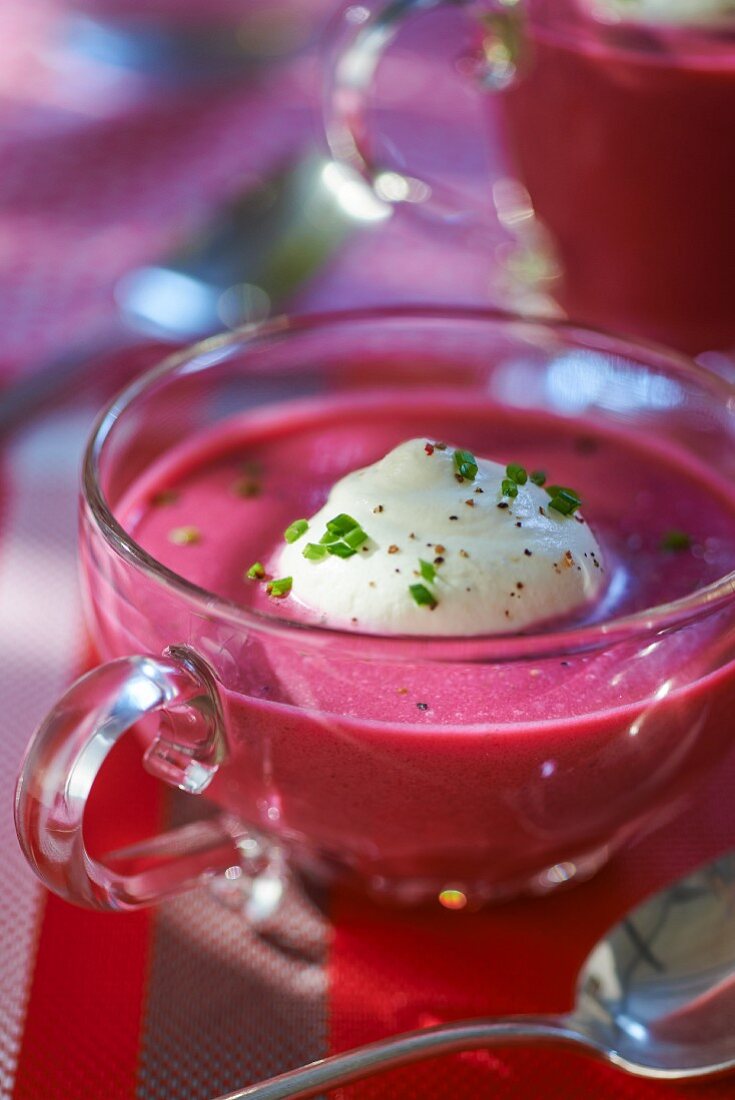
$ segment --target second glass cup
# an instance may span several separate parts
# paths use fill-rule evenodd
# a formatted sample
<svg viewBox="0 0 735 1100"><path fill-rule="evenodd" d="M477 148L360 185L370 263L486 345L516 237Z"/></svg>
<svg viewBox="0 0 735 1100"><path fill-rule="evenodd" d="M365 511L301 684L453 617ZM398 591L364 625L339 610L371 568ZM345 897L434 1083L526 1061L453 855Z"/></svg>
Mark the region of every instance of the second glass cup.
<svg viewBox="0 0 735 1100"><path fill-rule="evenodd" d="M549 296L571 319L622 333L658 340L691 353L735 347L735 220L730 209L735 188L735 18L730 4L661 4L651 0L476 0L465 4L471 41L467 55L493 122L499 122L509 178L486 181L498 217L520 246L499 263L518 272L516 282ZM452 197L437 201L435 180L428 186L412 177L410 147L388 164L376 151L376 135L369 121L369 100L376 68L408 16L447 5L446 0L409 0L385 5L376 0L347 8L333 66L326 125L335 157L363 174L386 200L412 202L448 216L459 213ZM474 125L458 116L454 126Z"/></svg>

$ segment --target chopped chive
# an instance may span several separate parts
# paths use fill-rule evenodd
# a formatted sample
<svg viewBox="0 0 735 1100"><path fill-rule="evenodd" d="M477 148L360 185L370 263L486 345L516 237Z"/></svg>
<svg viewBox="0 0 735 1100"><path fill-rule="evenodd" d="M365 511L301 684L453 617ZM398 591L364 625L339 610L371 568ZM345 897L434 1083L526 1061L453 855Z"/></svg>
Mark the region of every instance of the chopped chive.
<svg viewBox="0 0 735 1100"><path fill-rule="evenodd" d="M169 532L168 537L171 542L178 545L186 545L195 544L201 541L201 534L198 528L191 526L182 526L173 529Z"/></svg>
<svg viewBox="0 0 735 1100"><path fill-rule="evenodd" d="M433 564L419 558L419 568L421 576L429 583L434 583L437 576L437 571Z"/></svg>
<svg viewBox="0 0 735 1100"><path fill-rule="evenodd" d="M541 470L535 470L530 475L530 480L538 486L542 486L545 484L547 476L545 472Z"/></svg>
<svg viewBox="0 0 735 1100"><path fill-rule="evenodd" d="M327 522L326 526L329 533L336 537L340 537L359 526L356 520L347 514L342 513Z"/></svg>
<svg viewBox="0 0 735 1100"><path fill-rule="evenodd" d="M324 547L326 552L342 558L348 558L354 555L357 549L361 548L368 539L368 535L354 518L346 514L342 513L327 522L327 529L320 539L320 545ZM316 550L310 555L316 559Z"/></svg>
<svg viewBox="0 0 735 1100"><path fill-rule="evenodd" d="M522 485L526 484L528 477L526 469L520 465L515 463L511 463L506 466L506 471L507 477L517 485Z"/></svg>
<svg viewBox="0 0 735 1100"><path fill-rule="evenodd" d="M368 536L361 527L357 526L356 527L344 534L342 541L350 547L354 549L359 549L367 540Z"/></svg>
<svg viewBox="0 0 735 1100"><path fill-rule="evenodd" d="M501 485L501 490L503 495L513 498L517 497L518 493L518 487L516 483L509 478L503 478Z"/></svg>
<svg viewBox="0 0 735 1100"><path fill-rule="evenodd" d="M170 489L165 489L155 493L151 499L151 504L156 507L169 505L177 502L179 498L179 494L176 490Z"/></svg>
<svg viewBox="0 0 735 1100"><path fill-rule="evenodd" d="M555 496L550 500L549 507L554 510L565 516L572 515L579 506L579 502L575 499L568 496L568 494L560 493Z"/></svg>
<svg viewBox="0 0 735 1100"><path fill-rule="evenodd" d="M292 576L272 580L266 585L266 590L269 595L280 598L284 597L291 591L292 585Z"/></svg>
<svg viewBox="0 0 735 1100"><path fill-rule="evenodd" d="M433 610L437 605L437 601L433 594L427 589L424 584L414 584L409 586L410 593L416 604L420 606L426 606Z"/></svg>
<svg viewBox="0 0 735 1100"><path fill-rule="evenodd" d="M253 580L259 580L265 578L265 569L262 563L257 561L250 566L246 572L246 578Z"/></svg>
<svg viewBox="0 0 735 1100"><path fill-rule="evenodd" d="M678 529L669 529L663 536L661 540L660 546L662 550L671 551L682 551L691 547L691 537L685 532Z"/></svg>
<svg viewBox="0 0 735 1100"><path fill-rule="evenodd" d="M309 522L305 519L299 519L290 524L284 531L283 536L287 543L292 543L298 540L309 528Z"/></svg>
<svg viewBox="0 0 735 1100"><path fill-rule="evenodd" d="M581 499L575 491L566 487L556 485L545 488L551 498L549 502L549 506L563 515L571 515L581 506Z"/></svg>
<svg viewBox="0 0 735 1100"><path fill-rule="evenodd" d="M329 552L327 546L313 543L307 543L302 552L303 556L307 559L317 561L322 560L327 557Z"/></svg>
<svg viewBox="0 0 735 1100"><path fill-rule="evenodd" d="M466 450L454 450L453 457L454 464L459 474L464 478L471 481L474 480L478 472L478 467L477 462L473 454Z"/></svg>
<svg viewBox="0 0 735 1100"><path fill-rule="evenodd" d="M326 546L326 549L329 554L345 559L355 555L357 551L343 542L335 542Z"/></svg>
<svg viewBox="0 0 735 1100"><path fill-rule="evenodd" d="M253 481L251 477L246 476L237 479L232 486L232 492L237 496L244 498L253 498L259 496L261 492L261 487L258 482Z"/></svg>

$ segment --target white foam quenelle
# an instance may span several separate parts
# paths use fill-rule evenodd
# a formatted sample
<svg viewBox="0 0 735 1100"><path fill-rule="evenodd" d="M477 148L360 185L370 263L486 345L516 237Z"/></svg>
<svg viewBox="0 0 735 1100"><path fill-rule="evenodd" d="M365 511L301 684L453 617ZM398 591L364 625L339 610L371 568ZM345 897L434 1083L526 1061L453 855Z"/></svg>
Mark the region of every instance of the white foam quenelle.
<svg viewBox="0 0 735 1100"><path fill-rule="evenodd" d="M479 458L454 446L414 438L397 446L378 462L348 474L334 485L324 506L291 534L294 540L285 544L272 568L279 575L292 577L292 597L331 625L371 632L422 635L471 635L516 632L568 615L593 602L605 584L604 559L596 538L579 510L573 494L562 499L535 483L525 469Z"/></svg>

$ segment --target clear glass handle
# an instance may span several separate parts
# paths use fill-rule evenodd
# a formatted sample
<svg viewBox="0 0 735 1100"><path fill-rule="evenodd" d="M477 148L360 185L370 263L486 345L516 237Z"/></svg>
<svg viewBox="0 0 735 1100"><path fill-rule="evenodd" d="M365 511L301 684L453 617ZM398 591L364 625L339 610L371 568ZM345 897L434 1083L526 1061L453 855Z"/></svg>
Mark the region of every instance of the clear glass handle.
<svg viewBox="0 0 735 1100"><path fill-rule="evenodd" d="M361 0L344 9L335 38L332 57L327 67L327 83L325 103L325 123L328 142L334 159L344 172L361 177L384 203L420 203L424 211L445 221L482 220L481 212L463 210L459 199L436 183L430 184L389 166L376 164L371 152L371 137L367 119L367 104L378 64L403 24L409 16L441 7L470 7L471 0L392 0L376 2ZM493 83L483 74L480 83L487 85Z"/></svg>
<svg viewBox="0 0 735 1100"><path fill-rule="evenodd" d="M25 856L45 885L68 901L99 909L130 909L153 903L230 867L243 868L244 854L251 860L256 847L235 818L222 814L148 840L122 853L111 853L103 862L90 856L83 838L83 819L87 800L103 763L113 746L138 721L156 711L160 729L142 758L147 770L167 783L195 795L205 790L226 756L222 711L214 674L193 649L183 646L168 649L163 660L145 656L127 656L96 668L73 684L35 733L24 758L16 792L15 810L16 828ZM114 869L114 856L135 858L135 873Z"/></svg>

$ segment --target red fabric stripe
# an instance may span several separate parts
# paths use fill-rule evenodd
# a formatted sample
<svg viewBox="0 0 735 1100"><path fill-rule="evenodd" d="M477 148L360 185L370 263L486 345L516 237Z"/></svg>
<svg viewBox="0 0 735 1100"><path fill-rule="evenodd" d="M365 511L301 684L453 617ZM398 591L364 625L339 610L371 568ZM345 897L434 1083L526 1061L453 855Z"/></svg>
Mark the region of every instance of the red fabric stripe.
<svg viewBox="0 0 735 1100"><path fill-rule="evenodd" d="M29 1005L13 1096L17 1100L41 1098L131 1100L136 1094L136 1080L153 916L152 910L126 914L104 914L82 910L48 894L44 912ZM155 833L161 820L161 787L141 770L139 747L129 737L116 746L101 773L84 827L89 849L100 851L132 839L131 820L136 837Z"/></svg>
<svg viewBox="0 0 735 1100"><path fill-rule="evenodd" d="M546 921L538 922L539 907L519 903L477 913L397 912L366 905L360 898L336 897L333 910L335 928L331 961L331 1050L341 1050L397 1032L468 1017L515 1012L558 1012L569 1007L574 973L591 936L585 935L583 944L574 936L558 937L551 952L548 933L539 936L539 924L558 927L563 917L563 898L545 901ZM492 1096L544 1096L545 1100L553 1094L545 1089L531 1091L531 1078L523 1082L527 1090L514 1091L525 1074L518 1074L519 1063L527 1062L522 1053L500 1050L424 1062L333 1093L351 1100L406 1098L445 1100L446 1096L476 1098L492 1088Z"/></svg>

